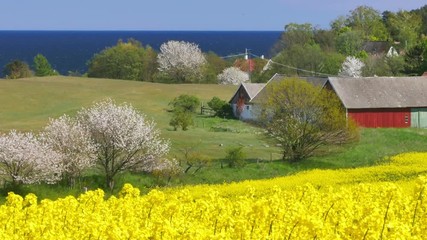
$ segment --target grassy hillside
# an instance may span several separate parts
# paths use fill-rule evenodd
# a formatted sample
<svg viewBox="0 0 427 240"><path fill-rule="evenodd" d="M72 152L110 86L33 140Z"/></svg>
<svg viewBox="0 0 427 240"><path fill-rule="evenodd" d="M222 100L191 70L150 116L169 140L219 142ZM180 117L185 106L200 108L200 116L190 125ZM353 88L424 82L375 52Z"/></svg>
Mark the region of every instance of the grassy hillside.
<svg viewBox="0 0 427 240"><path fill-rule="evenodd" d="M0 100L2 104L2 113L0 119L0 131L6 131L10 129L31 130L41 129L47 121L49 117L56 117L65 113L69 114L73 114L83 106L88 106L95 101L107 98L111 98L119 102L127 102L154 119L158 123L160 128L166 128L168 122L166 109L168 108L168 102L180 94L190 94L195 95L205 101L215 96L225 99L229 99L235 90L234 86L214 85L187 85L161 84L131 81L124 81L104 79L97 79L66 77L46 77L42 78L34 78L11 80L4 80L0 81Z"/></svg>
<svg viewBox="0 0 427 240"><path fill-rule="evenodd" d="M236 120L227 120L215 119L198 116L195 121L195 126L188 131L175 131L168 125L170 118L168 103L175 97L181 94L188 94L197 96L205 103L215 96L228 101L236 89L235 86L195 84L163 84L118 80L65 77L53 77L33 78L13 80L0 80L0 101L2 106L0 112L0 132L6 132L12 129L23 131L38 131L46 125L50 118L55 118L65 114L73 115L83 107L89 107L93 102L108 98L112 98L118 103L126 102L131 104L157 123L163 137L172 140L172 157L179 154L183 148L196 146L198 151L217 159L225 156L225 147L239 145L248 147L244 149L251 157L267 159L271 157L269 152L265 151L267 143L257 134L258 130L246 124ZM213 131L214 128L227 131ZM272 151L277 153L277 148Z"/></svg>

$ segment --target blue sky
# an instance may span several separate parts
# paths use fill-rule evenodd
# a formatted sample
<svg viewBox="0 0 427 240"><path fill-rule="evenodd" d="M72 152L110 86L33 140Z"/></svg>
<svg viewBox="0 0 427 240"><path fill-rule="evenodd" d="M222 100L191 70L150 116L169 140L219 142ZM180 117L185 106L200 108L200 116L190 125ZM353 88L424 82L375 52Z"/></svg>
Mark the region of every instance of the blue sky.
<svg viewBox="0 0 427 240"><path fill-rule="evenodd" d="M401 10L410 10L419 8L427 4L426 0L212 0L208 1L202 0L54 0L3 0L1 4L0 21L0 30L273 30L282 31L285 25L292 22L299 23L310 23L321 28L328 28L331 21L342 15L346 15L358 6L365 5L370 6L381 12L388 10L395 12Z"/></svg>

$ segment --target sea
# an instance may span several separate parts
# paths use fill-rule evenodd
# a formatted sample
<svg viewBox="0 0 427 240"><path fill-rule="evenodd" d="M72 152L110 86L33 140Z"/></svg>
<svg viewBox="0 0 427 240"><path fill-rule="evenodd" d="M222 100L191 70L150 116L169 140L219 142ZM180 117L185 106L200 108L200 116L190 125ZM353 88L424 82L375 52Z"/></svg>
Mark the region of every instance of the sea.
<svg viewBox="0 0 427 240"><path fill-rule="evenodd" d="M100 52L106 48L114 46L120 39L124 41L131 38L135 39L142 43L144 46L149 45L158 52L162 43L172 40L191 42L197 44L203 52L207 52L211 51L222 57L226 58L230 56L244 53L247 51L256 56L261 56L270 57L272 48L279 39L282 32L278 31L0 31L0 69L3 70L5 65L11 61L16 60L24 61L31 66L34 56L40 53L46 57L53 68L63 75L68 75L69 72L84 73L87 71L87 63L95 54ZM3 71L0 71L0 76L3 76Z"/></svg>

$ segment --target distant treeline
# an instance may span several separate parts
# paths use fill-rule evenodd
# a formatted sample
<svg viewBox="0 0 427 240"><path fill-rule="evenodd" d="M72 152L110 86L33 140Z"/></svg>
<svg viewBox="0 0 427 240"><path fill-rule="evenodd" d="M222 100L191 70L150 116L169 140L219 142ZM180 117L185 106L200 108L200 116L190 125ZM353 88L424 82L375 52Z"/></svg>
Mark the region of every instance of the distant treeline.
<svg viewBox="0 0 427 240"><path fill-rule="evenodd" d="M286 74L290 76L329 76L338 75L346 58L352 56L365 63L362 72L362 76L386 76L419 75L427 70L427 5L415 10L394 12L388 11L381 13L371 7L365 6L358 7L345 16L341 16L332 21L329 29L320 29L309 23L290 23L285 26L282 35L272 49L272 59L266 59L249 53L225 59L212 52L202 53L202 57L199 56L200 49L195 44L182 42L166 52L161 46L159 53L149 46L144 46L139 42L133 39L119 40L117 45L107 48L96 54L88 61L88 73L69 72L68 75L82 75L91 77L174 83L218 83L218 77L226 68L237 67L242 71L248 73L252 82L265 82L275 73ZM27 77L36 72L36 76L42 76L34 63L32 67L18 60L5 65L3 73L9 78ZM56 74L54 69L45 70L45 75ZM45 64L45 68L51 67Z"/></svg>

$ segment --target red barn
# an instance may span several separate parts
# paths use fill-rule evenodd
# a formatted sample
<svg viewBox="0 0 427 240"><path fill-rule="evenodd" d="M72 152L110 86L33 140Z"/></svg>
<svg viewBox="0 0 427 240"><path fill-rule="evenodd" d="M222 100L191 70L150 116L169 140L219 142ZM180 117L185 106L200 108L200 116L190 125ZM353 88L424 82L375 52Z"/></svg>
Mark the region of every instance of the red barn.
<svg viewBox="0 0 427 240"><path fill-rule="evenodd" d="M334 91L340 99L347 112L347 116L355 120L358 126L375 128L380 127L391 127L395 128L414 127L427 127L427 77L382 77L352 78L330 77L325 87Z"/></svg>

